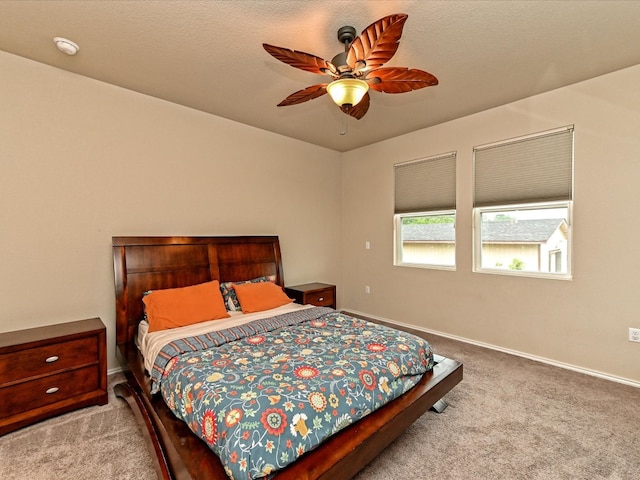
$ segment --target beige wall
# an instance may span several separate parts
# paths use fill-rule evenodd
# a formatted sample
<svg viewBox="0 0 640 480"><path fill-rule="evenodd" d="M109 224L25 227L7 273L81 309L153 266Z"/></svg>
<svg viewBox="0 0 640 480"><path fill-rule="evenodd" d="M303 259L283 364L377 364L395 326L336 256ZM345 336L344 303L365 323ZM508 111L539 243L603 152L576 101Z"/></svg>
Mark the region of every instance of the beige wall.
<svg viewBox="0 0 640 480"><path fill-rule="evenodd" d="M0 52L0 327L1 332L98 316L107 324L111 368L117 367L114 355L114 296L110 241L113 235L195 235L278 234L281 242L287 284L315 281L340 282L340 241L341 217L340 154L99 82Z"/></svg>
<svg viewBox="0 0 640 480"><path fill-rule="evenodd" d="M281 240L287 284L322 280L338 284L339 306L640 382L639 344L627 342L627 327L640 327L639 257L635 248L639 236L640 180L640 70L639 66L340 155L330 151L108 85L0 52L0 332L100 315L109 329L110 368L114 368L114 303L110 243L112 235L197 235L278 234ZM471 273L471 150L473 146L569 124L576 124L574 281L557 281ZM393 164L453 150L458 151L457 271L393 267ZM364 285L371 286L371 295L364 294Z"/></svg>
<svg viewBox="0 0 640 480"><path fill-rule="evenodd" d="M640 344L628 342L628 327L640 327L640 257L637 247L640 225L640 66L630 68L343 154L343 269L342 304L347 308L551 360L640 382ZM559 127L575 123L574 280L566 281L472 273L472 195L472 146ZM393 164L452 151L457 150L457 271L431 270L393 266ZM364 294L364 285L370 285L371 294ZM365 241L371 242L371 250L364 250Z"/></svg>

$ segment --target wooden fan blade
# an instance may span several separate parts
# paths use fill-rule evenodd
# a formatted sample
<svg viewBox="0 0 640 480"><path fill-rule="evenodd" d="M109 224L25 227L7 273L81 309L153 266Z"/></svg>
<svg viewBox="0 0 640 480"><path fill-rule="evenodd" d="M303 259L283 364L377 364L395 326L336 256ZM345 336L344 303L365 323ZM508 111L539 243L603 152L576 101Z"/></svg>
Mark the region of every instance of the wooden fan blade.
<svg viewBox="0 0 640 480"><path fill-rule="evenodd" d="M368 73L365 79L369 84L370 88L377 91L387 93L402 93L427 87L438 85L438 79L430 73L421 70L402 67L386 67L377 69Z"/></svg>
<svg viewBox="0 0 640 480"><path fill-rule="evenodd" d="M280 106L287 106L299 104L316 98L321 96L327 93L326 86L329 84L325 83L311 86L304 89L296 92L290 95L277 105Z"/></svg>
<svg viewBox="0 0 640 480"><path fill-rule="evenodd" d="M343 112L359 120L366 114L369 108L370 104L370 97L368 91L359 103L352 107L340 107Z"/></svg>
<svg viewBox="0 0 640 480"><path fill-rule="evenodd" d="M383 18L375 22L365 29L360 36L356 38L348 50L346 60L347 64L355 71L365 69L374 69L381 66L393 57L398 48L404 24L409 16L405 14L395 14Z"/></svg>
<svg viewBox="0 0 640 480"><path fill-rule="evenodd" d="M332 63L314 55L281 47L274 46L264 43L263 46L266 51L275 58L280 61L296 68L313 73L320 74L338 75L339 74L336 68Z"/></svg>

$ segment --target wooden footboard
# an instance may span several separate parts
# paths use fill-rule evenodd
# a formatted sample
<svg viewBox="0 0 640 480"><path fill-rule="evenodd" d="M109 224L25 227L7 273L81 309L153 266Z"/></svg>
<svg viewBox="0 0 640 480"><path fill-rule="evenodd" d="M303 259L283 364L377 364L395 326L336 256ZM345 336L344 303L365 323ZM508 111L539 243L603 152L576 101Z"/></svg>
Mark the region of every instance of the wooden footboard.
<svg viewBox="0 0 640 480"><path fill-rule="evenodd" d="M426 373L418 384L398 398L333 436L317 448L276 474L277 480L348 480L369 463L416 420L463 379L463 365L457 361L436 355L436 363L432 371ZM135 349L129 348L123 352L132 368L126 372L127 382L116 385L114 389L117 395L127 401L144 433L149 450L155 459L158 478L163 479L189 480L193 479L224 480L228 478L218 457L178 419L173 415L160 396L150 396L148 378L144 373L141 357Z"/></svg>

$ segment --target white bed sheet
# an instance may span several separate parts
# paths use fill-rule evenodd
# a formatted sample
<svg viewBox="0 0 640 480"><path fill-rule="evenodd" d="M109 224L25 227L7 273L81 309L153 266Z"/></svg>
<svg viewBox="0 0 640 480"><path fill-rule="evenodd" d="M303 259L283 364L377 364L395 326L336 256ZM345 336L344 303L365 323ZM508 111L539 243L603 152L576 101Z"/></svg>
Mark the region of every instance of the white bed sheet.
<svg viewBox="0 0 640 480"><path fill-rule="evenodd" d="M158 354L166 344L178 339L199 335L211 332L242 325L255 320L271 317L299 310L302 310L315 307L312 305L300 305L295 303L291 303L276 308L259 312L245 314L241 312L229 312L230 318L214 320L195 324L179 328L163 330L149 333L147 321L141 321L138 327L137 344L144 358L144 365L147 372L151 372L153 365Z"/></svg>

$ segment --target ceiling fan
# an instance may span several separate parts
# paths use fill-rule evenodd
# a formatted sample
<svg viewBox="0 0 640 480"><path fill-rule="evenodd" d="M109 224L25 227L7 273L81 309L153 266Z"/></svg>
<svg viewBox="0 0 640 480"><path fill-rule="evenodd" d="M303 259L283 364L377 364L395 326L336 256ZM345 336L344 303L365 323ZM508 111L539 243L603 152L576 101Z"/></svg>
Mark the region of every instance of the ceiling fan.
<svg viewBox="0 0 640 480"><path fill-rule="evenodd" d="M369 89L385 93L402 93L437 85L438 81L435 76L425 71L403 67L382 67L397 51L403 28L409 15L403 14L394 14L382 18L368 26L357 38L355 28L351 26L340 27L337 34L339 41L344 44L344 51L335 56L330 62L311 54L263 43L265 50L275 58L291 66L313 73L330 76L332 81L311 86L289 95L278 106L296 105L319 97L328 93L345 114L360 120L367 112L370 104Z"/></svg>

